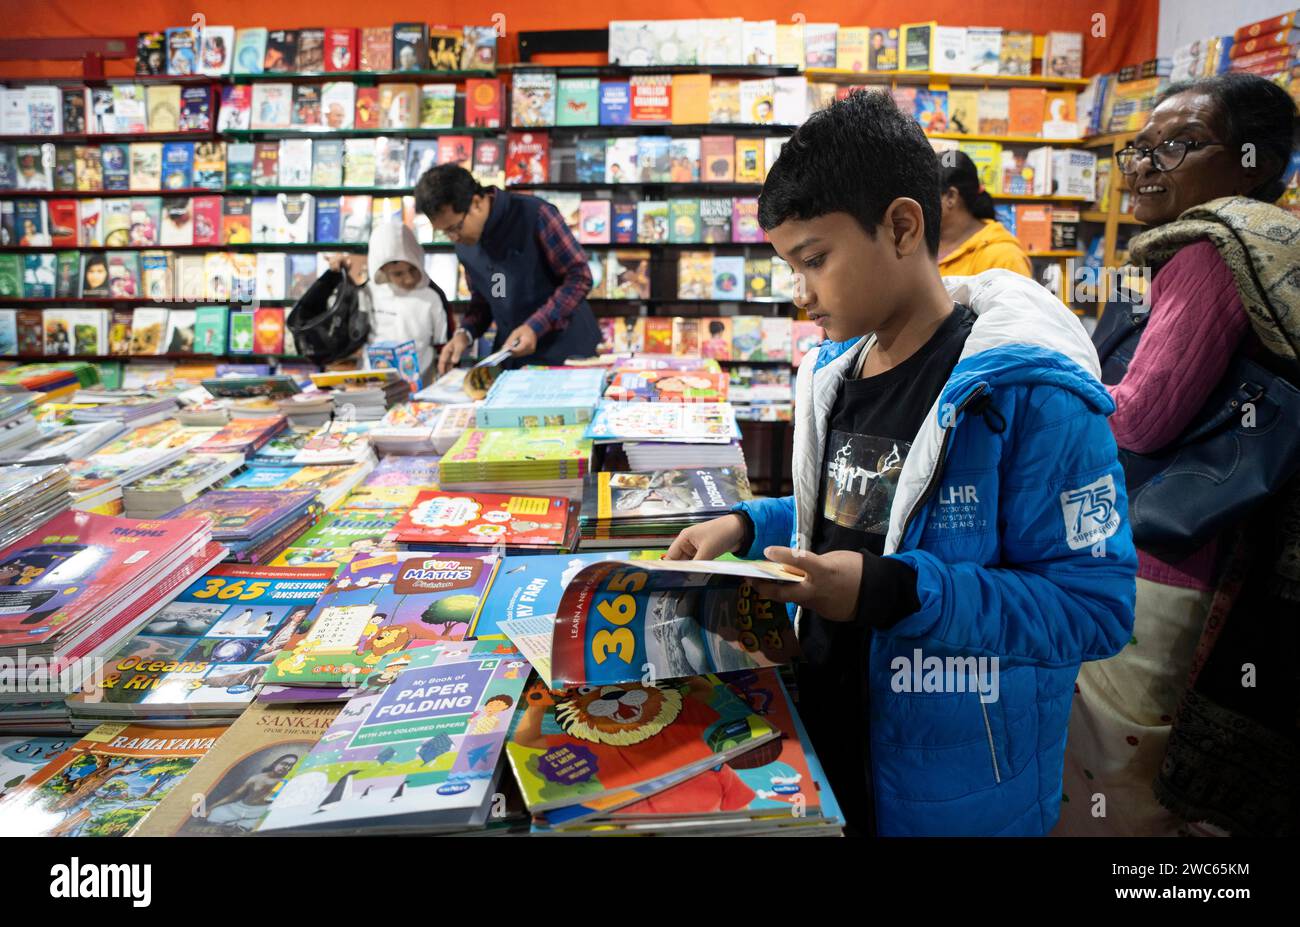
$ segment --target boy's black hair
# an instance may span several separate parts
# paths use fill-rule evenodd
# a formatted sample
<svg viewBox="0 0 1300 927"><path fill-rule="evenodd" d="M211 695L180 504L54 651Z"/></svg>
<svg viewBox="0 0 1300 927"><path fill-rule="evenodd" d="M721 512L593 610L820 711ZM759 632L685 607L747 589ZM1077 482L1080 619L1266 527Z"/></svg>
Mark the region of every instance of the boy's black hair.
<svg viewBox="0 0 1300 927"><path fill-rule="evenodd" d="M461 214L468 212L473 196L486 192L469 171L457 164L447 163L430 168L422 174L414 186L414 195L417 209L430 219L445 206L449 205L454 213Z"/></svg>
<svg viewBox="0 0 1300 927"><path fill-rule="evenodd" d="M1222 74L1172 84L1160 94L1156 105L1178 94L1189 92L1209 95L1214 100L1226 137L1218 140L1231 150L1241 151L1243 144L1254 144L1257 155L1257 164L1267 172L1266 177L1248 196L1271 204L1280 198L1285 189L1285 180L1296 141L1297 106L1288 93L1275 83L1257 75L1245 72L1228 72Z"/></svg>
<svg viewBox="0 0 1300 927"><path fill-rule="evenodd" d="M956 189L967 210L977 219L996 219L993 201L989 193L983 187L975 164L964 152L952 150L939 153L941 191L946 192L950 187Z"/></svg>
<svg viewBox="0 0 1300 927"><path fill-rule="evenodd" d="M924 217L926 246L933 257L938 253L941 208L938 160L919 123L898 109L891 95L875 91L857 91L808 118L785 144L768 175L759 198L759 224L767 231L790 219L807 220L838 211L851 214L868 234L874 236L890 203L903 196L919 202Z"/></svg>

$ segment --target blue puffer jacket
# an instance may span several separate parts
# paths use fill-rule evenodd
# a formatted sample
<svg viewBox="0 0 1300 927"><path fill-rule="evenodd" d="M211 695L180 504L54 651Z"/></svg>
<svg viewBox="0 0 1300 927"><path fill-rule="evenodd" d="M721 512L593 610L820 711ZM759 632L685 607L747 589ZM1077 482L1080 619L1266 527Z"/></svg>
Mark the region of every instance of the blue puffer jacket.
<svg viewBox="0 0 1300 927"><path fill-rule="evenodd" d="M1061 800L1063 757L1074 681L1081 663L1114 655L1131 638L1136 569L1123 476L1106 418L1113 410L1092 346L1079 322L1055 297L1025 277L1000 270L945 281L954 297L978 314L959 363L909 450L892 506L885 553L908 563L917 572L920 608L887 631L873 633L869 659L871 755L878 831L887 835L1044 835L1056 824ZM794 496L743 503L757 530L751 558L771 544L805 546L815 518L829 410L846 372L854 370L869 339L822 346L817 362L801 366L796 388ZM968 657L998 658L997 686L981 696L961 669ZM940 657L943 675L928 661Z"/></svg>

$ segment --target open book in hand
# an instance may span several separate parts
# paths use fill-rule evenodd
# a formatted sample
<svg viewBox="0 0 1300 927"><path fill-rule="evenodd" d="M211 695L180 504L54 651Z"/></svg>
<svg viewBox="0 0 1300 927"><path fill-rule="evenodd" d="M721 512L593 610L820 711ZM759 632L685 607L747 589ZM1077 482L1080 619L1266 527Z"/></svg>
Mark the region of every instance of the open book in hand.
<svg viewBox="0 0 1300 927"><path fill-rule="evenodd" d="M803 575L778 564L761 561L671 561L597 562L584 568L568 583L557 611L552 642L552 682L555 687L670 679L771 666L787 662L799 652L786 606L755 595L753 581L802 582Z"/></svg>

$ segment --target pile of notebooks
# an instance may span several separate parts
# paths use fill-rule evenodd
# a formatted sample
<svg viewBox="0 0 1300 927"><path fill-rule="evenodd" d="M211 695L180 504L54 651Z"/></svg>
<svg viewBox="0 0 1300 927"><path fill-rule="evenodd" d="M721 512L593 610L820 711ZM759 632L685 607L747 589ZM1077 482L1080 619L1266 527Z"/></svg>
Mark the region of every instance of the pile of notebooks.
<svg viewBox="0 0 1300 927"><path fill-rule="evenodd" d="M197 451L183 457L166 467L126 486L123 490L123 504L125 515L134 518L158 518L196 499L201 494L243 466L244 456L239 453L204 453Z"/></svg>
<svg viewBox="0 0 1300 927"><path fill-rule="evenodd" d="M74 402L88 405L88 407L73 409L71 416L73 422L80 423L114 421L133 427L159 422L175 413L179 403L171 396L164 396L140 390L79 390L74 397Z"/></svg>
<svg viewBox="0 0 1300 927"><path fill-rule="evenodd" d="M441 403L410 401L387 410L376 428L370 432L370 441L379 455L423 455L435 453L434 431L449 408Z"/></svg>
<svg viewBox="0 0 1300 927"><path fill-rule="evenodd" d="M69 463L74 507L88 512L113 504L122 497L122 487L166 467L180 459L192 448L208 439L215 432L214 428L184 428L171 419L154 424L138 427L103 446L87 457Z"/></svg>
<svg viewBox="0 0 1300 927"><path fill-rule="evenodd" d="M30 466L0 470L0 546L7 546L56 515L68 509L71 505L70 480L67 469L61 466Z"/></svg>
<svg viewBox="0 0 1300 927"><path fill-rule="evenodd" d="M377 422L383 418L387 410L411 397L410 385L389 367L374 370L315 373L311 375L312 382L318 389L331 391L334 416L341 419L362 422Z"/></svg>
<svg viewBox="0 0 1300 927"><path fill-rule="evenodd" d="M212 542L209 526L200 519L141 521L66 510L0 551L0 592L11 604L0 617L0 656L14 668L13 684L0 693L0 703L47 701L52 693L77 689L96 658L112 650L194 579L220 560L226 551Z"/></svg>
<svg viewBox="0 0 1300 927"><path fill-rule="evenodd" d="M581 499L583 480L591 468L592 442L584 437L585 425L561 426L518 428L476 428L465 431L444 455L439 465L441 489L457 492L512 492L537 496L562 496L577 501Z"/></svg>
<svg viewBox="0 0 1300 927"><path fill-rule="evenodd" d="M127 427L118 421L102 421L98 422L66 425L55 422L40 425L34 440L19 447L0 451L0 464L34 465L64 463L86 457L125 432Z"/></svg>
<svg viewBox="0 0 1300 927"><path fill-rule="evenodd" d="M745 470L736 468L697 468L630 472L601 472L593 474L587 479L580 517L581 547L587 549L667 546L683 528L727 514L739 502L752 497Z"/></svg>
<svg viewBox="0 0 1300 927"><path fill-rule="evenodd" d="M23 389L7 387L0 391L0 454L11 455L18 449L27 445L40 436L36 420L29 412L36 399L36 395Z"/></svg>
<svg viewBox="0 0 1300 927"><path fill-rule="evenodd" d="M320 514L314 490L250 491L220 489L205 493L192 502L169 513L167 519L199 519L211 525L212 537L229 548L229 559L242 563L258 564L270 562L293 540L309 528Z"/></svg>

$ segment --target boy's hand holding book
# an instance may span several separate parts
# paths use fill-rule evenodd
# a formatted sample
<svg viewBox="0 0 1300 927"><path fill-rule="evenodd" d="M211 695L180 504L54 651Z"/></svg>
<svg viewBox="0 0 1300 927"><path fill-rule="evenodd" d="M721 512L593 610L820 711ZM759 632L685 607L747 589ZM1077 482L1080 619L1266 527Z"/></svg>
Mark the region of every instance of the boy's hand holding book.
<svg viewBox="0 0 1300 927"><path fill-rule="evenodd" d="M803 573L806 577L802 582L790 583L756 581L754 587L756 595L776 601L791 603L811 609L823 618L835 621L853 621L857 616L864 557L861 552L841 550L818 554L786 547L770 546L763 551L766 559Z"/></svg>
<svg viewBox="0 0 1300 927"><path fill-rule="evenodd" d="M741 515L729 514L687 528L680 532L664 556L668 560L713 560L727 553L737 553L747 533L745 520Z"/></svg>

